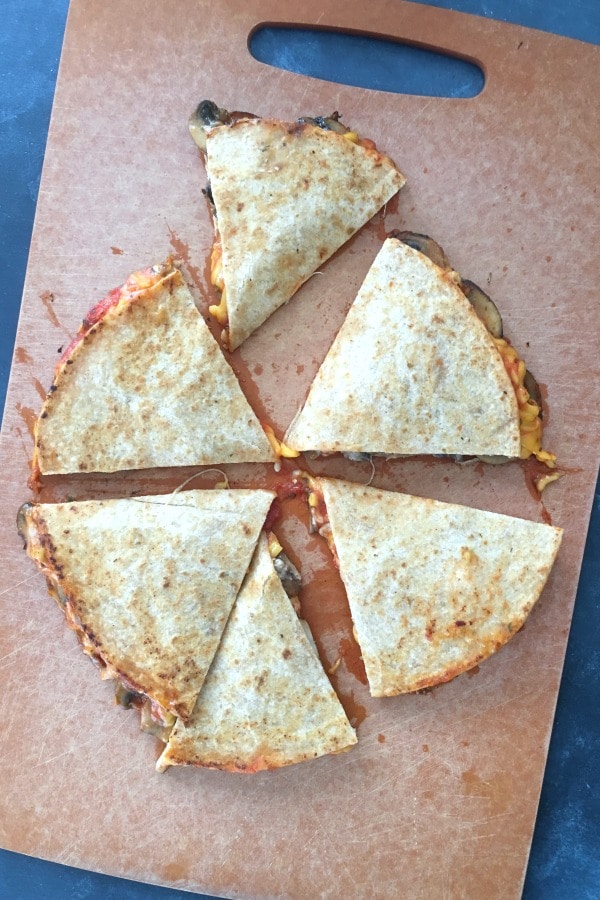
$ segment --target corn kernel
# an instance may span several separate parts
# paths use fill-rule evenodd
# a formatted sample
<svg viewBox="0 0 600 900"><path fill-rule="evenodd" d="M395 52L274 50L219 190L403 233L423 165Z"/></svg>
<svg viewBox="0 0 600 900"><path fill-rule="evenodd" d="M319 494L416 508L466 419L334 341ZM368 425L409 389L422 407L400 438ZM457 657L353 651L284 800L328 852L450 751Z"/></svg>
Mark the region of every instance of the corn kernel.
<svg viewBox="0 0 600 900"><path fill-rule="evenodd" d="M290 448L285 444L277 439L271 426L262 426L273 450L278 458L282 457L287 458L294 458L300 455L299 452Z"/></svg>
<svg viewBox="0 0 600 900"><path fill-rule="evenodd" d="M223 288L219 304L209 306L209 313L222 325L226 325L228 321L228 314L226 302L226 290Z"/></svg>
<svg viewBox="0 0 600 900"><path fill-rule="evenodd" d="M269 537L269 542L268 547L271 558L274 559L281 553L283 552L283 548L275 536L271 534Z"/></svg>

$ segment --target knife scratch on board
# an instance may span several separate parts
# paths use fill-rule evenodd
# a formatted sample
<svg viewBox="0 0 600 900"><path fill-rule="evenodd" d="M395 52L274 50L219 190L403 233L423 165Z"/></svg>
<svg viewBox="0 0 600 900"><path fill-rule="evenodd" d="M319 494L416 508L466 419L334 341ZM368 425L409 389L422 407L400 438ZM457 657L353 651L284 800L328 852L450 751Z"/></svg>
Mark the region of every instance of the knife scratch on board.
<svg viewBox="0 0 600 900"><path fill-rule="evenodd" d="M74 840L67 844L67 845L56 857L56 862L66 864L68 864L67 859L68 854L77 847L75 838Z"/></svg>
<svg viewBox="0 0 600 900"><path fill-rule="evenodd" d="M28 448L24 438L22 430L17 426L15 426L14 430L18 436L27 460L28 462L31 456L31 452Z"/></svg>
<svg viewBox="0 0 600 900"><path fill-rule="evenodd" d="M124 716L121 721L101 742L97 743L94 750L88 758L88 762L92 760L102 751L104 747L112 741L117 734L121 731L123 727L132 720Z"/></svg>
<svg viewBox="0 0 600 900"><path fill-rule="evenodd" d="M33 574L1 591L0 592L0 597L14 590L21 585L26 583L42 574L38 572L33 573ZM13 653L22 648L18 648L14 650L11 652ZM0 661L1 661L7 657L0 657Z"/></svg>
<svg viewBox="0 0 600 900"><path fill-rule="evenodd" d="M32 768L35 768L55 762L58 759L67 755L71 754L71 755L75 752L73 748L69 747L61 752L36 763Z"/></svg>
<svg viewBox="0 0 600 900"><path fill-rule="evenodd" d="M471 834L460 837L455 838L456 842L459 843L471 842L479 840L487 840L492 839L498 836L498 832L494 831L488 834L477 835Z"/></svg>
<svg viewBox="0 0 600 900"><path fill-rule="evenodd" d="M388 778L384 780L378 781L376 785L370 789L367 793L380 793L388 787L397 786L400 780L416 769L420 768L425 760L419 759L412 764L404 766L401 771L396 771Z"/></svg>
<svg viewBox="0 0 600 900"><path fill-rule="evenodd" d="M328 831L322 824L320 816L309 802L308 809L312 814L314 818L314 828L311 833L312 838L318 840L320 852L322 852L325 846L333 848L333 843L331 831ZM338 856L337 863L341 871L345 873L350 880L350 884L354 882L355 878L354 874L344 862L342 858Z"/></svg>
<svg viewBox="0 0 600 900"><path fill-rule="evenodd" d="M415 115L405 121L404 127L406 130L406 127L414 124L422 115L425 111L433 102L435 98L431 98L422 104L416 112Z"/></svg>
<svg viewBox="0 0 600 900"><path fill-rule="evenodd" d="M6 660L19 653L25 649L29 646L38 642L38 638L36 637L22 644L15 648L11 651L0 658L0 663Z"/></svg>

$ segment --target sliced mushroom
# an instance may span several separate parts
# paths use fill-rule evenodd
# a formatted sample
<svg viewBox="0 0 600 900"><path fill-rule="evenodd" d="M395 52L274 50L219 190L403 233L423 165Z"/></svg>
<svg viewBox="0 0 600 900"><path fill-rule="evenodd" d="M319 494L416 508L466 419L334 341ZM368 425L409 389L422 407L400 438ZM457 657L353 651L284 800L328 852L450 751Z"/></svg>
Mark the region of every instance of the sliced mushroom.
<svg viewBox="0 0 600 900"><path fill-rule="evenodd" d="M297 120L299 122L314 125L326 130L332 131L341 134L347 133L350 129L348 128L339 121L339 114L336 110L330 116L326 117L319 116L315 117L302 117Z"/></svg>
<svg viewBox="0 0 600 900"><path fill-rule="evenodd" d="M29 513L33 508L33 504L31 502L27 502L22 504L17 513L17 529L19 534L27 546L28 540L28 522L27 517Z"/></svg>
<svg viewBox="0 0 600 900"><path fill-rule="evenodd" d="M117 680L115 688L115 703L126 709L134 707L137 708L141 708L145 698L139 693L129 689L119 680Z"/></svg>
<svg viewBox="0 0 600 900"><path fill-rule="evenodd" d="M202 189L202 193L204 194L207 199L209 206L210 210L214 220L216 221L217 217L217 213L215 205L210 182L208 182L206 187Z"/></svg>
<svg viewBox="0 0 600 900"><path fill-rule="evenodd" d="M231 116L227 110L219 108L213 101L208 100L204 100L199 103L197 107L190 117L188 123L190 134L199 148L204 151L206 150L206 131L214 126L231 123Z"/></svg>
<svg viewBox="0 0 600 900"><path fill-rule="evenodd" d="M281 552L273 561L274 568L281 581L283 587L289 598L297 597L302 585L300 574L284 552Z"/></svg>
<svg viewBox="0 0 600 900"><path fill-rule="evenodd" d="M390 236L399 240L428 257L433 263L444 269L451 268L448 259L444 251L439 244L427 235L408 231L392 231Z"/></svg>
<svg viewBox="0 0 600 900"><path fill-rule="evenodd" d="M495 304L487 294L476 284L469 280L462 280L459 285L472 306L477 315L484 324L492 336L496 338L502 338L503 334L503 325L501 316Z"/></svg>
<svg viewBox="0 0 600 900"><path fill-rule="evenodd" d="M231 115L228 110L218 107L213 101L207 100L203 100L198 105L192 117L199 121L204 127L211 127L222 124L230 124L232 120Z"/></svg>
<svg viewBox="0 0 600 900"><path fill-rule="evenodd" d="M364 461L371 462L372 458L372 454L365 452L347 452L343 454L345 458L351 461L357 461L361 462Z"/></svg>
<svg viewBox="0 0 600 900"><path fill-rule="evenodd" d="M318 659L319 656L317 646L315 642L313 634L307 621L300 616L300 621L301 625L310 644Z"/></svg>
<svg viewBox="0 0 600 900"><path fill-rule="evenodd" d="M151 710L151 706L148 701L141 709L140 730L153 736L166 743L168 740L175 721L175 717L169 717L173 719L167 724L162 724L158 722L152 717Z"/></svg>
<svg viewBox="0 0 600 900"><path fill-rule="evenodd" d="M497 455L483 455L476 457L482 462L492 465L498 465L503 464L509 461L509 457Z"/></svg>
<svg viewBox="0 0 600 900"><path fill-rule="evenodd" d="M341 134L347 133L350 129L343 124L340 120L339 113L336 111L327 117L317 117L316 120L319 127Z"/></svg>
<svg viewBox="0 0 600 900"><path fill-rule="evenodd" d="M530 397L533 401L538 406L540 411L539 414L541 420L543 417L543 402L540 388L536 380L530 371L527 369L523 382L524 386L528 392Z"/></svg>
<svg viewBox="0 0 600 900"><path fill-rule="evenodd" d="M202 100L188 120L189 131L194 141L202 151L206 151L206 132L212 128L221 125L230 125L241 119L256 118L253 114L240 111L230 112L223 108L219 108L212 100Z"/></svg>

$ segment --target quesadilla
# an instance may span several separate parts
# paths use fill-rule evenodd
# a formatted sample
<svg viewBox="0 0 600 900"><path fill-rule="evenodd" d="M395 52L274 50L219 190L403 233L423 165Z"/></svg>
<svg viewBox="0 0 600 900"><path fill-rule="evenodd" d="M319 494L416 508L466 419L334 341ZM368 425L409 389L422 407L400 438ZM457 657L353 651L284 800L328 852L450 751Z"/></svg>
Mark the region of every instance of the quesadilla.
<svg viewBox="0 0 600 900"><path fill-rule="evenodd" d="M212 253L211 280L221 293L220 303L209 308L223 328L223 344L233 351L298 290L300 286L404 185L405 179L390 159L378 151L372 141L361 138L341 124L338 116L287 123L236 114L232 116L209 101L202 101L191 120L192 136L205 152L216 239Z"/></svg>
<svg viewBox="0 0 600 900"><path fill-rule="evenodd" d="M142 726L159 733L172 725L175 716L188 721L241 585L275 494L261 490L197 490L174 494L110 500L23 505L17 521L28 553L46 576L49 591L64 611L68 625L75 630L84 651L99 665L103 677L117 680L117 702L142 709Z"/></svg>
<svg viewBox="0 0 600 900"><path fill-rule="evenodd" d="M541 399L530 396L535 384L518 353L502 335L491 299L470 282L462 282L439 247L436 261L400 238L386 239L314 380L303 408L298 412L283 440L290 449L334 453L398 455L428 454L465 457L526 458L532 455L552 469L556 457L542 449Z"/></svg>
<svg viewBox="0 0 600 900"><path fill-rule="evenodd" d="M344 750L356 744L357 738L277 575L263 535L259 543L192 715L187 723L177 721L157 765L158 772L172 765L193 765L246 773L276 768Z"/></svg>
<svg viewBox="0 0 600 900"><path fill-rule="evenodd" d="M231 369L197 309L180 272L170 262L133 273L127 281L89 311L73 341L63 353L34 431L33 483L40 474L83 472L112 472L120 470L236 462L264 462L276 459L268 440Z"/></svg>
<svg viewBox="0 0 600 900"><path fill-rule="evenodd" d="M325 478L297 474L306 483L313 528L326 538L333 552L346 592L372 696L381 697L420 690L449 680L470 669L499 649L520 629L546 583L561 542L562 529L494 513Z"/></svg>

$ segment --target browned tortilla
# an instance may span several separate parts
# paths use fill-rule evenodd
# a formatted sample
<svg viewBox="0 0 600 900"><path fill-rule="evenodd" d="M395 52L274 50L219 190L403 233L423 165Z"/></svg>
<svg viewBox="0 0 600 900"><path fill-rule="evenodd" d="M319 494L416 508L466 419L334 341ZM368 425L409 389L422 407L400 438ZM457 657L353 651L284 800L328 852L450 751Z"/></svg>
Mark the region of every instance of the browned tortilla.
<svg viewBox="0 0 600 900"><path fill-rule="evenodd" d="M211 129L207 137L207 170L217 215L217 225L223 249L222 263L229 322L228 346L234 350L279 307L288 301L309 276L374 215L404 184L405 179L390 159L379 152L354 143L344 136L309 124L289 123L260 119L250 119Z"/></svg>
<svg viewBox="0 0 600 900"><path fill-rule="evenodd" d="M418 251L391 237L384 243L312 385L305 404L292 423L284 439L286 444L297 450L365 452L392 455L430 454L519 457L520 451L519 415L515 392L493 339L454 280L455 272L443 270Z"/></svg>
<svg viewBox="0 0 600 900"><path fill-rule="evenodd" d="M172 765L194 765L248 773L285 766L352 747L357 738L309 640L274 570L265 539L262 537L224 633L222 640L190 720L186 725L176 722L166 747L157 764L158 772Z"/></svg>
<svg viewBox="0 0 600 900"><path fill-rule="evenodd" d="M491 655L516 634L539 597L553 565L563 535L560 528L475 509L321 477L320 482L360 649L373 696L379 697L414 691L447 681Z"/></svg>
<svg viewBox="0 0 600 900"><path fill-rule="evenodd" d="M169 263L133 274L119 290L123 301L108 310L61 362L35 428L35 463L42 474L81 472L113 472L118 470L241 462L263 462L275 459L271 447L233 372L198 311L179 271Z"/></svg>
<svg viewBox="0 0 600 900"><path fill-rule="evenodd" d="M26 504L19 517L28 553L42 569L71 626L78 632L85 649L103 665L105 674L124 680L128 687L156 701L166 711L188 718L214 655L274 495L266 490L215 490L123 499L52 504Z"/></svg>

